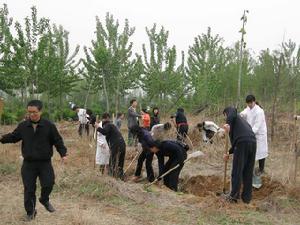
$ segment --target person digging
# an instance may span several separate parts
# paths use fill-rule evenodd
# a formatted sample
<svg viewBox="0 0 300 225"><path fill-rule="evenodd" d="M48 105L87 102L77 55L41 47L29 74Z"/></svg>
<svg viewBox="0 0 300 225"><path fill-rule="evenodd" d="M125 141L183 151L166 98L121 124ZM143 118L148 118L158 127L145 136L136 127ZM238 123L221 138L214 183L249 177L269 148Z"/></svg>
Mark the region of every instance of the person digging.
<svg viewBox="0 0 300 225"><path fill-rule="evenodd" d="M237 109L233 107L228 107L224 109L223 113L226 118L226 123L224 126L224 130L229 133L230 141L232 146L228 154L224 154L224 160L229 160L229 154L233 154L233 158L231 180L231 189L230 194L221 196L226 200L231 203L236 203L240 197L240 191L242 182L243 184L243 188L241 198L244 203L250 203L252 196L252 179L254 166L255 162L256 148L256 140L255 135L250 125L237 113Z"/></svg>

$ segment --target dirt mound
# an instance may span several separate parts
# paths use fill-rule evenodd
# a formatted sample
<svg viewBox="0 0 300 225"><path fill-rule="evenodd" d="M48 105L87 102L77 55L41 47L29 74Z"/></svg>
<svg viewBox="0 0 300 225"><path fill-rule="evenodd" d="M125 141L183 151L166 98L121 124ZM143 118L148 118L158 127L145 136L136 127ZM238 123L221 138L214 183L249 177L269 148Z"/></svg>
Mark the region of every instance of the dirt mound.
<svg viewBox="0 0 300 225"><path fill-rule="evenodd" d="M218 176L203 176L199 175L189 178L188 180L184 181L182 187L183 191L192 194L203 197L210 195L214 195L218 192L222 191L223 187L223 178ZM284 186L280 182L273 180L268 177L263 177L262 180L263 186L259 189L254 189L253 194L253 199L261 200L270 196L273 195L277 196L286 194L286 190ZM228 180L227 185L227 190L229 190L230 185Z"/></svg>
<svg viewBox="0 0 300 225"><path fill-rule="evenodd" d="M208 195L214 194L219 191L223 190L223 181L221 177L215 176L205 176L197 175L199 176L192 177L185 181L183 184L182 188L185 192L193 194L202 197L204 197Z"/></svg>
<svg viewBox="0 0 300 225"><path fill-rule="evenodd" d="M256 199L261 200L272 195L276 196L283 195L286 193L286 190L284 186L279 182L275 180L273 180L268 177L262 177L262 187L259 189L254 189L253 194L253 198Z"/></svg>

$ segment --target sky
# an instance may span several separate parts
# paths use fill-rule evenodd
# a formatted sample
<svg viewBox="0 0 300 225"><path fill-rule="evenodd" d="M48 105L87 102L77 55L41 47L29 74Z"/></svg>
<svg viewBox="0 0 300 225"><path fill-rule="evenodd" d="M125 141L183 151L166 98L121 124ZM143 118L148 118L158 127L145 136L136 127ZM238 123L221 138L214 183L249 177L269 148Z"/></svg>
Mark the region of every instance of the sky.
<svg viewBox="0 0 300 225"><path fill-rule="evenodd" d="M95 25L95 17L97 16L103 21L107 12L111 13L123 25L126 18L129 20L130 25L136 28L135 34L131 40L134 42L134 52L142 53L142 43L148 43L145 27L151 27L155 22L159 26L164 26L169 32L169 45L176 45L178 51L187 51L189 46L193 44L194 39L196 36L206 32L208 27L211 27L213 34L219 34L225 41L224 45L231 46L240 39L240 35L239 31L242 24L241 18L244 10L249 10L248 19L246 26L246 37L247 47L251 49L254 54L258 54L262 50L267 48L274 49L278 48L280 44L283 40L287 41L290 39L300 45L300 31L299 27L300 17L300 0L189 0L97 0L87 0L83 1L77 0L0 0L1 5L6 2L11 17L21 22L26 16L30 15L30 6L36 5L39 17L45 17L49 18L51 22L62 25L66 30L70 32L69 36L71 47L75 48L78 43L81 46L90 46L91 41L94 37ZM80 55L83 54L82 47Z"/></svg>

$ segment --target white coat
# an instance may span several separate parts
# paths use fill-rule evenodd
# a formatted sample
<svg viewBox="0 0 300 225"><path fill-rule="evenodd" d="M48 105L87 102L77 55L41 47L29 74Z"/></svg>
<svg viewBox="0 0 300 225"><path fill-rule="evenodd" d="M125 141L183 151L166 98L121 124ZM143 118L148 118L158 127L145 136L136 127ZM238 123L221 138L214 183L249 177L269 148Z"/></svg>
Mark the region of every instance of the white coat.
<svg viewBox="0 0 300 225"><path fill-rule="evenodd" d="M259 160L267 157L268 155L267 131L267 127L266 124L264 111L260 106L256 105L251 109L248 107L243 110L240 114L251 126L254 133L256 137L257 141L256 160Z"/></svg>
<svg viewBox="0 0 300 225"><path fill-rule="evenodd" d="M88 122L87 116L86 109L80 108L78 112L77 113L79 122L81 123L79 124L87 124Z"/></svg>
<svg viewBox="0 0 300 225"><path fill-rule="evenodd" d="M108 144L104 135L99 132L97 132L97 141L96 158L96 164L99 165L107 165L109 164L110 152ZM100 121L99 126L102 127L102 122L101 123Z"/></svg>

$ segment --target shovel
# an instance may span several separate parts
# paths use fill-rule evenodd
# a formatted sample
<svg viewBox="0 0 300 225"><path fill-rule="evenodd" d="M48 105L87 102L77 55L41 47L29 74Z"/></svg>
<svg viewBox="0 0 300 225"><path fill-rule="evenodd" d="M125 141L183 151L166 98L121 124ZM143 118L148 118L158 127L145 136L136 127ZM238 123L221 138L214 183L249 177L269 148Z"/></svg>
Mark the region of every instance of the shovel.
<svg viewBox="0 0 300 225"><path fill-rule="evenodd" d="M220 191L216 193L218 197L219 196L223 194L226 194L226 188L227 172L227 165L228 161L226 160L224 163L224 168L223 183L223 188L222 192ZM225 143L224 154L228 154L229 138L227 132L225 135Z"/></svg>
<svg viewBox="0 0 300 225"><path fill-rule="evenodd" d="M166 172L157 178L152 182L148 184L145 185L145 188L149 188L151 186L156 183L164 177L176 169L181 165L179 164L176 165L176 166L170 169ZM204 153L200 151L196 151L188 155L186 160L182 163L185 163L191 159L194 158L202 156L204 156Z"/></svg>

